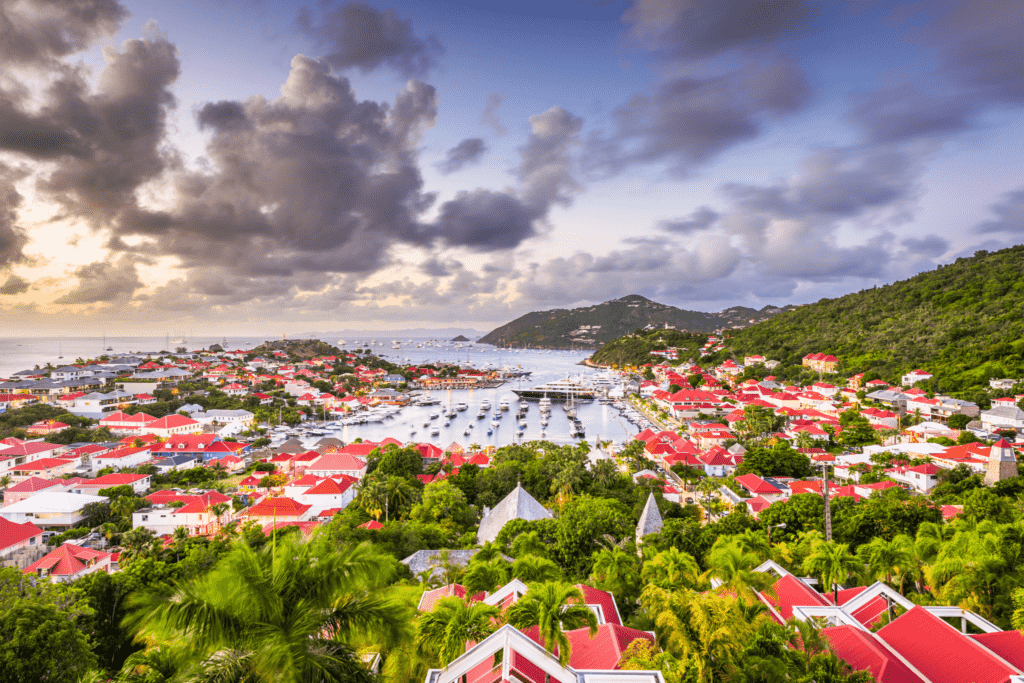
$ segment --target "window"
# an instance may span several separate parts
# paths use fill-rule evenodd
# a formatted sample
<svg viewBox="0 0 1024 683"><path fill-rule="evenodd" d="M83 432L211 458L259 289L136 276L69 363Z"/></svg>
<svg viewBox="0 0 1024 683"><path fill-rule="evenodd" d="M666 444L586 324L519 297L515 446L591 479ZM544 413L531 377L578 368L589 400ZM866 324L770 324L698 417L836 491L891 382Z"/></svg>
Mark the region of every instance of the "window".
<svg viewBox="0 0 1024 683"><path fill-rule="evenodd" d="M148 515L143 515L142 514L141 519L143 522L148 521Z"/></svg>

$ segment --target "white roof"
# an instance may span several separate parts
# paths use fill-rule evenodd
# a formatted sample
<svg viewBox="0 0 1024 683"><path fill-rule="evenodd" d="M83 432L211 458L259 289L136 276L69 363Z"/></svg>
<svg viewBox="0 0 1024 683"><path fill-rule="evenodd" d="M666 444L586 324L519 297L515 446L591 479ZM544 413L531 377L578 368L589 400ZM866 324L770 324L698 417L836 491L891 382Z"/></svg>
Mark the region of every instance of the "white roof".
<svg viewBox="0 0 1024 683"><path fill-rule="evenodd" d="M916 433L933 432L937 431L942 432L946 432L953 431L947 425L932 421L927 421L908 428L908 431L912 431Z"/></svg>
<svg viewBox="0 0 1024 683"><path fill-rule="evenodd" d="M93 495L43 491L23 500L4 507L0 509L0 515L32 513L67 513L79 511L87 504L108 501L108 497Z"/></svg>

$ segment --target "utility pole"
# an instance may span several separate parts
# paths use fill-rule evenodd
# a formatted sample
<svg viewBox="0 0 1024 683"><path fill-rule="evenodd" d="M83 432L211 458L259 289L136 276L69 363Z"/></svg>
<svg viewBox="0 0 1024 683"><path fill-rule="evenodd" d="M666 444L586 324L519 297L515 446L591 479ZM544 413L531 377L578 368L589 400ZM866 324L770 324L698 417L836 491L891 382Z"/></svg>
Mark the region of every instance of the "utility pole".
<svg viewBox="0 0 1024 683"><path fill-rule="evenodd" d="M830 508L830 492L828 470L828 462L822 462L824 485L823 487L825 527L825 538L827 542L832 542L832 524Z"/></svg>

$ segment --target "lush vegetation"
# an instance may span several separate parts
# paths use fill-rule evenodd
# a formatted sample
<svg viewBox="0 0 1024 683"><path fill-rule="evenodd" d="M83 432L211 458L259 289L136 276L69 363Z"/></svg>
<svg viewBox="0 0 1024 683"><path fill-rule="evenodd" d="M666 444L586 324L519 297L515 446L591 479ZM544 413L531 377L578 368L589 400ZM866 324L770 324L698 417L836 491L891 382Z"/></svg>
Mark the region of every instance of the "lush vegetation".
<svg viewBox="0 0 1024 683"><path fill-rule="evenodd" d="M989 253L984 251L901 282L865 290L835 299L825 299L742 330L730 332L726 350L708 360L718 362L728 357L757 353L791 366L799 366L805 353L824 352L839 357L842 377L864 371L867 379L878 377L894 383L907 371L921 367L935 375L934 380L918 385L927 390L946 393L969 392L972 388L986 386L990 377L1021 377L1024 373L1024 322L1019 314L1024 302L1024 245Z"/></svg>
<svg viewBox="0 0 1024 683"><path fill-rule="evenodd" d="M591 357L591 361L597 364L621 368L628 366L638 367L648 363L654 364L664 362L665 358L651 355L653 351L676 348L678 357L676 364L689 360L699 359L700 349L708 339L706 335L675 330L656 329L647 331L637 330L627 336L621 337L604 345Z"/></svg>
<svg viewBox="0 0 1024 683"><path fill-rule="evenodd" d="M658 303L638 295L629 295L622 298L583 308L531 312L490 332L478 341L499 346L513 346L533 348L589 348L611 341L635 329L650 326L662 328L666 325L672 328L697 332L711 332L717 329L749 325L754 320L766 320L784 310L768 306L760 311L739 306L717 313L689 311ZM579 334L574 334L581 326L598 327Z"/></svg>

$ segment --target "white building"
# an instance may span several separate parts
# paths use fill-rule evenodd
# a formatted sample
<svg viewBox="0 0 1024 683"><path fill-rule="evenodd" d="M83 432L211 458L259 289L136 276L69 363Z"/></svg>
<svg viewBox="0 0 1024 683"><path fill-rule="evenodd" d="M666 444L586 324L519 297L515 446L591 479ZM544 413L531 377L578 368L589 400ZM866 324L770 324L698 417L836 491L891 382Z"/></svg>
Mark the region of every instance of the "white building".
<svg viewBox="0 0 1024 683"><path fill-rule="evenodd" d="M999 429L1011 429L1020 430L1024 429L1024 411L1015 405L995 406L989 410L980 413L980 420L984 428L990 432Z"/></svg>
<svg viewBox="0 0 1024 683"><path fill-rule="evenodd" d="M26 499L0 509L0 516L19 524L31 522L41 527L72 527L85 519L84 507L91 503L108 502L108 497L72 493L43 491Z"/></svg>

